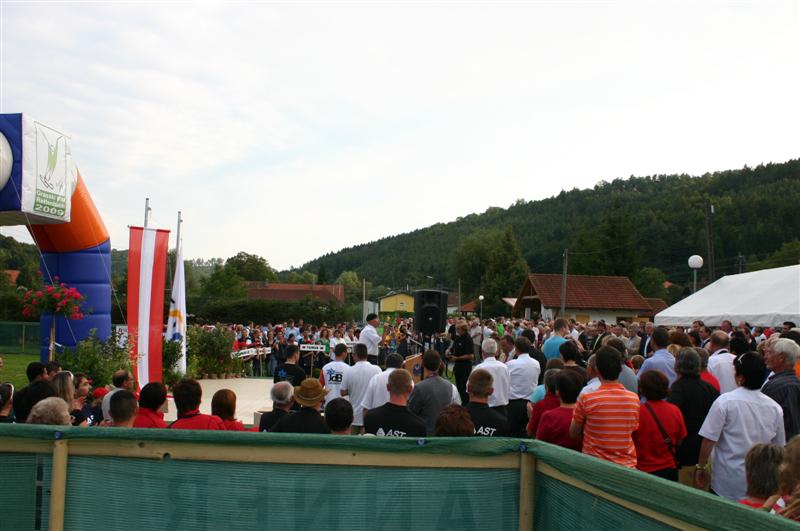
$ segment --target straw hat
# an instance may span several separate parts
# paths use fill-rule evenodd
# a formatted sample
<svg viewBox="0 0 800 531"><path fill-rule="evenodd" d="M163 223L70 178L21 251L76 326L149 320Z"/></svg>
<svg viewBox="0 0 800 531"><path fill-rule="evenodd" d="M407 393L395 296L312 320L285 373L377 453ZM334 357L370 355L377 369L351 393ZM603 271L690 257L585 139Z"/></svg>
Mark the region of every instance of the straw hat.
<svg viewBox="0 0 800 531"><path fill-rule="evenodd" d="M294 400L302 406L313 407L320 403L328 393L329 389L323 387L317 379L311 378L307 378L302 381L300 386L294 386Z"/></svg>

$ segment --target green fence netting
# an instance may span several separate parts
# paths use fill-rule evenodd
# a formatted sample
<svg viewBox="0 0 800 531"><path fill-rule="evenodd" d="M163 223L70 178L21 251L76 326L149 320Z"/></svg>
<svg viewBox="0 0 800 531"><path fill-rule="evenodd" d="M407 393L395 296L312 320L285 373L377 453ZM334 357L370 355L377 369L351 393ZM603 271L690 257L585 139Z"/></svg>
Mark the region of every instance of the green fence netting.
<svg viewBox="0 0 800 531"><path fill-rule="evenodd" d="M0 322L0 353L29 354L38 354L40 347L39 323L35 322Z"/></svg>
<svg viewBox="0 0 800 531"><path fill-rule="evenodd" d="M516 468L418 468L411 466L355 466L329 462L298 464L207 460L153 459L108 456L68 455L64 529L348 529L414 529L518 529L520 510L520 470ZM244 445L264 454L274 447L277 456L288 449L324 456L320 449L409 456L463 456L470 462L500 456L527 454L535 456L534 528L582 530L661 529L671 527L658 518L626 506L626 502L701 528L734 530L797 529L797 524L652 476L623 468L561 448L531 440L472 438L419 440L276 434L119 429L0 425L0 472L5 494L0 496L0 529L47 529L52 457L44 454L7 453L13 444L41 445L43 441L68 440L76 449L86 441L98 442L105 448L157 443L167 449L174 442L213 448L217 451ZM594 487L607 496L586 491Z"/></svg>

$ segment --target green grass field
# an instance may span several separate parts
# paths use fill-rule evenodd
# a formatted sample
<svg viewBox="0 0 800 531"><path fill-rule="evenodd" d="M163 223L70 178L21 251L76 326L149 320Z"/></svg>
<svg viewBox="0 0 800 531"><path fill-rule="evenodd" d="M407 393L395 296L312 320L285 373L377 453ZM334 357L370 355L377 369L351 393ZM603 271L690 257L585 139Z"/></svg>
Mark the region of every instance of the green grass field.
<svg viewBox="0 0 800 531"><path fill-rule="evenodd" d="M0 354L4 361L4 365L0 370L0 382L5 383L10 382L14 385L16 389L20 389L28 384L26 373L26 368L29 363L40 360L38 355L24 354Z"/></svg>

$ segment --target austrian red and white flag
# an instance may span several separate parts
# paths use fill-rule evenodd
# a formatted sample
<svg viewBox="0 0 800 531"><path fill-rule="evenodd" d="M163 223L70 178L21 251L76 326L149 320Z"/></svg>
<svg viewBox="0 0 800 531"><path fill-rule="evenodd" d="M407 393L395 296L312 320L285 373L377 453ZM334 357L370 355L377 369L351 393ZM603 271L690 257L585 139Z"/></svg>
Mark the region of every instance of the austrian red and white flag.
<svg viewBox="0 0 800 531"><path fill-rule="evenodd" d="M164 288L169 234L169 230L135 227L130 227L130 242L128 260L128 288L127 307L128 334L131 344L133 370L140 388L150 382L162 382L162 342L164 327Z"/></svg>

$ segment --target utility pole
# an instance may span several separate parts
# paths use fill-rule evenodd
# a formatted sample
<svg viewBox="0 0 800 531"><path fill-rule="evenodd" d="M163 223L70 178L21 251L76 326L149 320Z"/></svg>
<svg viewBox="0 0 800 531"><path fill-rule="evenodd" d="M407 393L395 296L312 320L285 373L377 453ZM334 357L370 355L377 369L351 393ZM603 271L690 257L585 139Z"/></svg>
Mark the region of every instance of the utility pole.
<svg viewBox="0 0 800 531"><path fill-rule="evenodd" d="M362 320L365 321L367 313L366 308L366 278L362 279L363 283L363 289L362 308Z"/></svg>
<svg viewBox="0 0 800 531"><path fill-rule="evenodd" d="M563 272L562 276L561 297L560 312L559 317L563 318L565 314L567 279L568 257L568 249L565 249L563 255Z"/></svg>
<svg viewBox="0 0 800 531"><path fill-rule="evenodd" d="M715 273L714 243L713 234L713 227L712 216L714 213L714 207L711 203L710 199L706 199L705 209L706 223L707 249L709 282L714 282L716 278Z"/></svg>
<svg viewBox="0 0 800 531"><path fill-rule="evenodd" d="M461 311L462 304L461 297L461 280L459 277L458 282L458 309L457 313L458 315Z"/></svg>

